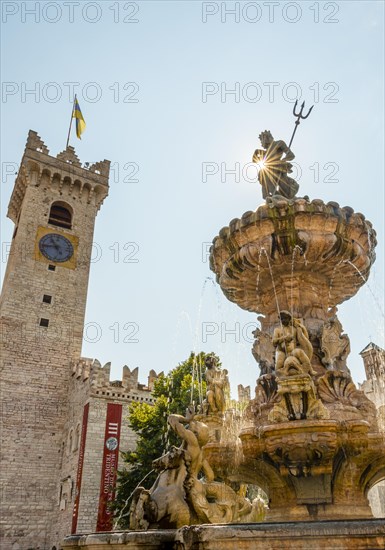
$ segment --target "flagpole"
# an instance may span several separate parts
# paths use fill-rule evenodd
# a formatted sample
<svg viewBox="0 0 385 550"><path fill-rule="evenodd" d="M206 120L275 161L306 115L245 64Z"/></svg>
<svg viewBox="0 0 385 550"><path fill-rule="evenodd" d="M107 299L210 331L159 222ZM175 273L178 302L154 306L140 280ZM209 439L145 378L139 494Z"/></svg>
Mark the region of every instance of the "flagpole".
<svg viewBox="0 0 385 550"><path fill-rule="evenodd" d="M76 98L76 94L75 94L73 102L72 110L71 114L71 118L69 128L67 140L66 147L67 150L69 143L70 135L72 124L73 117L75 104Z"/></svg>

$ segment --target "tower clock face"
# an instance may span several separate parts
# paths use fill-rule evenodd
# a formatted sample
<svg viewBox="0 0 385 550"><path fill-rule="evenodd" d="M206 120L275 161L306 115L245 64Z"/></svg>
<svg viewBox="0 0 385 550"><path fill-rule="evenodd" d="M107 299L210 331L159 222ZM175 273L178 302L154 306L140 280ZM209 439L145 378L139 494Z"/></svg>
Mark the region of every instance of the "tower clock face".
<svg viewBox="0 0 385 550"><path fill-rule="evenodd" d="M65 262L69 260L72 256L74 252L73 246L69 239L68 239L62 235L54 233L50 233L45 235L40 239L39 244L39 250L45 257L51 261L56 262Z"/></svg>

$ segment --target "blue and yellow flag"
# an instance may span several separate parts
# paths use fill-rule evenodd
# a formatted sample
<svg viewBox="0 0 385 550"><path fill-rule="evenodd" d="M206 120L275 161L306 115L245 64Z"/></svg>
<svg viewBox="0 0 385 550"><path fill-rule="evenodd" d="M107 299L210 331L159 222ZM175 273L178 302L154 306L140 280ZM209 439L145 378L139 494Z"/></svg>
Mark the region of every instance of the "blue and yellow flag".
<svg viewBox="0 0 385 550"><path fill-rule="evenodd" d="M84 131L86 127L86 124L83 116L77 99L75 95L73 112L73 116L76 120L76 134L79 139L81 139L81 135Z"/></svg>

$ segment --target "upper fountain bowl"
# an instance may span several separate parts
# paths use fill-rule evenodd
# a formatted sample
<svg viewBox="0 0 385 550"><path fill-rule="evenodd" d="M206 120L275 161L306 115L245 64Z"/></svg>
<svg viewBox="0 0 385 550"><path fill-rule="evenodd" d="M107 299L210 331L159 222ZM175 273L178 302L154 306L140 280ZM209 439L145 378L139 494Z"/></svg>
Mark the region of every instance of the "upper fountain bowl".
<svg viewBox="0 0 385 550"><path fill-rule="evenodd" d="M341 207L335 202L325 203L319 199L296 198L291 200L279 197L274 197L254 211L248 211L239 219L232 220L228 226L221 229L210 250L210 269L216 273L218 282L227 298L246 310L263 314L268 317L276 315L277 310L289 310L301 317L325 319L330 308L352 297L366 281L375 258L376 234L370 222L360 213L355 213L351 207Z"/></svg>

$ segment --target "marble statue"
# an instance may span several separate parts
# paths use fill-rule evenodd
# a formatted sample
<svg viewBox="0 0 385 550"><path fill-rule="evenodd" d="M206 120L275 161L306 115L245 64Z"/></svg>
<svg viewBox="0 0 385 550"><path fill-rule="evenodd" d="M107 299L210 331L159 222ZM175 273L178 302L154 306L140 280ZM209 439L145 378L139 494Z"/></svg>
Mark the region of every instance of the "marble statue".
<svg viewBox="0 0 385 550"><path fill-rule="evenodd" d="M283 140L275 141L270 131L266 130L259 135L263 149L255 149L252 160L259 165L260 169L258 174L258 178L262 188L262 194L264 199L274 196L279 195L288 199L294 198L299 188L298 182L288 176L292 171L292 164L289 162L296 157Z"/></svg>

